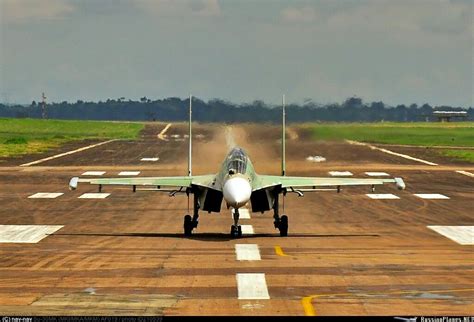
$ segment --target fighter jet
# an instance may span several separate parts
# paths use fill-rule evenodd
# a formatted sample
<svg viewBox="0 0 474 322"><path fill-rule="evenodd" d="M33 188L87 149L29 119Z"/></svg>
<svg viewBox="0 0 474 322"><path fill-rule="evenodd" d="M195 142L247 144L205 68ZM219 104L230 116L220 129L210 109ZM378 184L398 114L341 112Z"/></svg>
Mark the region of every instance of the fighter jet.
<svg viewBox="0 0 474 322"><path fill-rule="evenodd" d="M224 160L217 174L199 175L192 175L192 96L189 98L189 130L188 176L121 178L83 178L73 177L68 184L71 190L77 189L79 183L87 183L98 186L100 192L105 185L130 186L134 192L145 187L146 191L156 191L167 192L171 197L179 193L185 193L188 197L193 194L193 215L185 214L183 227L185 236L191 236L193 231L198 225L199 211L220 212L223 199L228 209L233 208L233 223L230 230L230 235L234 238L243 236L239 220L239 209L250 203L252 212L264 212L273 210L273 222L275 229L279 230L280 236L288 236L288 216L284 214L280 215L280 196L284 197L289 193L294 193L301 197L307 192L332 190L340 192L342 187L353 186L370 186L373 192L376 185L381 185L387 183L395 183L399 190L405 189L405 184L402 178L380 179L320 177L303 177L287 176L285 172L285 116L285 109L284 96L282 107L281 162L281 175L263 175L256 172L248 155L241 147L235 147L230 150Z"/></svg>

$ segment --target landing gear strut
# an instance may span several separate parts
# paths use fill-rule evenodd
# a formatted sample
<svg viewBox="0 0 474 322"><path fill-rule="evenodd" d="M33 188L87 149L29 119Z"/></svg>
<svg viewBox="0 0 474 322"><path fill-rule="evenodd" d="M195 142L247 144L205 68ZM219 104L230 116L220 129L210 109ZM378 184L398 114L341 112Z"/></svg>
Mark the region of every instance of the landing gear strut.
<svg viewBox="0 0 474 322"><path fill-rule="evenodd" d="M279 229L280 233L280 236L284 237L288 235L288 217L285 215L279 216L279 194L276 194L274 206L274 217L273 215L274 221L274 227ZM283 198L283 211L284 209L284 196Z"/></svg>
<svg viewBox="0 0 474 322"><path fill-rule="evenodd" d="M192 230L198 226L199 213L199 209L200 207L198 197L195 192L194 196L193 215L192 217L188 214L184 216L184 222L183 226L184 230L184 235L187 236L191 236L192 234ZM189 195L188 197L188 211L189 209Z"/></svg>
<svg viewBox="0 0 474 322"><path fill-rule="evenodd" d="M234 209L233 214L234 223L231 227L231 229L230 233L232 238L242 237L242 232L241 227L238 223L239 219L239 213L238 209Z"/></svg>

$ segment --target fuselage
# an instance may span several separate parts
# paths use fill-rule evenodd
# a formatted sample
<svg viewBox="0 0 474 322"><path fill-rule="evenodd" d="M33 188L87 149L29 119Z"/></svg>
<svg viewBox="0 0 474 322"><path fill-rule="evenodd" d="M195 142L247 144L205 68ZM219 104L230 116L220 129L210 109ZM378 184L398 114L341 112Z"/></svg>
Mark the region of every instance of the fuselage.
<svg viewBox="0 0 474 322"><path fill-rule="evenodd" d="M252 187L257 175L256 174L253 166L248 156L243 149L236 147L229 152L226 157L217 176L216 181L220 184L223 197L227 204L227 206L237 209L243 206L249 202L252 192Z"/></svg>

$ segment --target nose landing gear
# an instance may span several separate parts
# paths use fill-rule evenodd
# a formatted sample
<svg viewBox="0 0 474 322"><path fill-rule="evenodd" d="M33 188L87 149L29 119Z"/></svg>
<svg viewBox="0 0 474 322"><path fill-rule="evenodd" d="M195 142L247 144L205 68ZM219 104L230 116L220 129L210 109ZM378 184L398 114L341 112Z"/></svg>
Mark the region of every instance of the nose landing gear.
<svg viewBox="0 0 474 322"><path fill-rule="evenodd" d="M231 238L237 238L242 236L242 232L241 227L238 223L239 219L239 213L238 209L234 209L233 214L234 223L231 227L231 231L230 232Z"/></svg>

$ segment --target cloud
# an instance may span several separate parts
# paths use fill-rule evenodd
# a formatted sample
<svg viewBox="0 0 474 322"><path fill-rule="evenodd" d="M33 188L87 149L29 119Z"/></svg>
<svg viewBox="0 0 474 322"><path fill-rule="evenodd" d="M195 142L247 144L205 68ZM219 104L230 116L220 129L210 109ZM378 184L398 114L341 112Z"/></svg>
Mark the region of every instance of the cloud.
<svg viewBox="0 0 474 322"><path fill-rule="evenodd" d="M297 8L291 7L283 9L280 14L283 21L291 23L309 23L315 21L317 17L317 13L315 9L311 7L307 6L308 7Z"/></svg>
<svg viewBox="0 0 474 322"><path fill-rule="evenodd" d="M17 22L28 21L36 19L57 19L69 14L75 10L74 6L71 2L64 0L1 0L0 5L1 16L3 21L8 22Z"/></svg>
<svg viewBox="0 0 474 322"><path fill-rule="evenodd" d="M180 1L172 0L133 0L134 3L140 8L150 13L161 16L185 16L189 15L209 17L214 16L219 16L221 12L220 6L218 0L184 0Z"/></svg>

